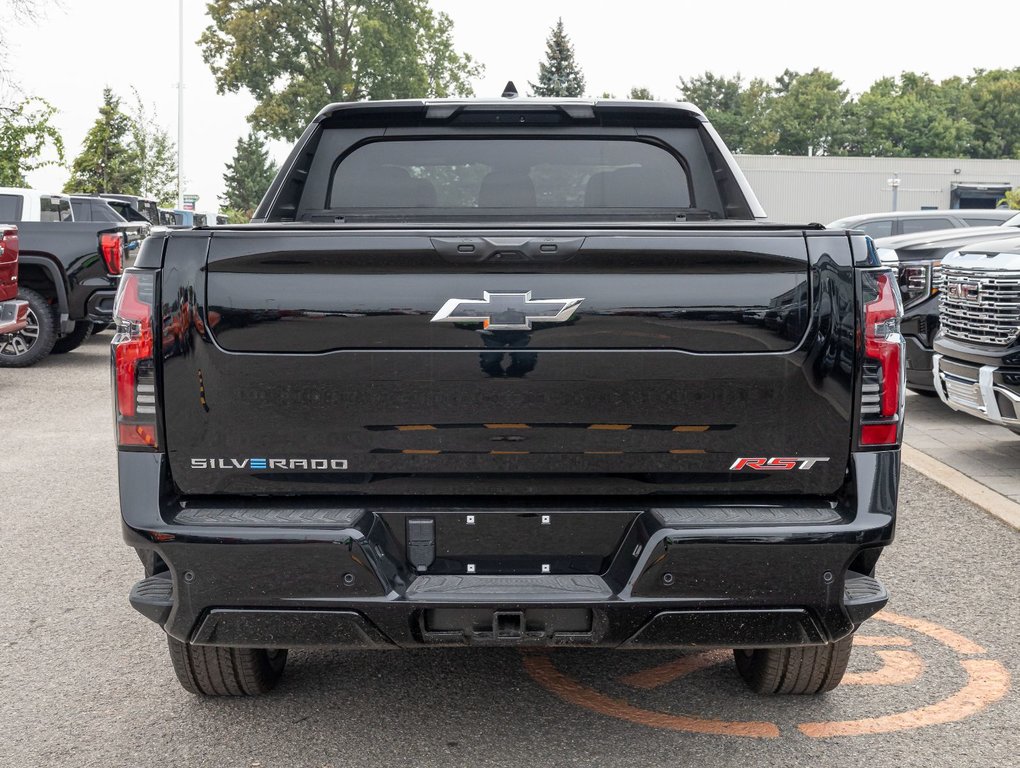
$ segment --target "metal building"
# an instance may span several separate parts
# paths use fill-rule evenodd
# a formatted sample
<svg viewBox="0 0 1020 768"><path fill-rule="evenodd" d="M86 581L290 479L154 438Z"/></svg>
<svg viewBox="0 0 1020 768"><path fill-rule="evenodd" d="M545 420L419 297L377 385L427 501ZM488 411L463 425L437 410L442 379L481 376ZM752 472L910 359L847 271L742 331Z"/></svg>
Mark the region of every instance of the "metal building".
<svg viewBox="0 0 1020 768"><path fill-rule="evenodd" d="M897 210L916 210L928 208L994 208L1006 190L1020 186L1020 160L977 160L973 159L736 155L736 159L772 221L797 223L814 222L826 223L850 215Z"/></svg>

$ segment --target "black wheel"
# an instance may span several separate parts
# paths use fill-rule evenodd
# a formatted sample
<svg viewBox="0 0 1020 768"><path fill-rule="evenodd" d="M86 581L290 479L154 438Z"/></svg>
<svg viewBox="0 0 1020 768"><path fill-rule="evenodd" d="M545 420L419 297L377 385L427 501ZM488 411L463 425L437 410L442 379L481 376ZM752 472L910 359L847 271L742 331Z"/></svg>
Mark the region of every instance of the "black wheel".
<svg viewBox="0 0 1020 768"><path fill-rule="evenodd" d="M761 694L817 694L830 691L838 686L846 670L852 649L853 635L834 643L822 646L803 646L749 650L739 649L734 651L738 672L752 690Z"/></svg>
<svg viewBox="0 0 1020 768"><path fill-rule="evenodd" d="M19 332L0 337L0 367L10 367L14 368L31 366L50 354L56 340L56 319L52 308L43 296L29 288L20 288L18 294L18 298L28 302L27 326Z"/></svg>
<svg viewBox="0 0 1020 768"><path fill-rule="evenodd" d="M61 354L69 352L77 348L91 335L92 325L90 321L77 321L72 332L57 339L52 348L51 354Z"/></svg>
<svg viewBox="0 0 1020 768"><path fill-rule="evenodd" d="M191 693L208 696L252 696L266 693L274 688L282 675L286 663L287 649L276 650L198 646L185 643L168 636L169 651L175 673L182 687Z"/></svg>
<svg viewBox="0 0 1020 768"><path fill-rule="evenodd" d="M931 397L933 398L938 396L937 392L933 390L921 389L908 386L907 389L915 394L927 397Z"/></svg>

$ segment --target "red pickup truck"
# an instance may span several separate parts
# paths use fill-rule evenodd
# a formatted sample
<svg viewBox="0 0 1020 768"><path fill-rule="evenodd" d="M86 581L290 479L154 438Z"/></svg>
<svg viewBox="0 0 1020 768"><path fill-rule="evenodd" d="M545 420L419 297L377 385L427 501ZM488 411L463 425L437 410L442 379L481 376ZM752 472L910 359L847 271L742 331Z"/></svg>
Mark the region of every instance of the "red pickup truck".
<svg viewBox="0 0 1020 768"><path fill-rule="evenodd" d="M4 337L25 329L27 324L28 302L17 299L18 289L18 266L19 244L17 227L10 225L0 225L0 346L5 341Z"/></svg>

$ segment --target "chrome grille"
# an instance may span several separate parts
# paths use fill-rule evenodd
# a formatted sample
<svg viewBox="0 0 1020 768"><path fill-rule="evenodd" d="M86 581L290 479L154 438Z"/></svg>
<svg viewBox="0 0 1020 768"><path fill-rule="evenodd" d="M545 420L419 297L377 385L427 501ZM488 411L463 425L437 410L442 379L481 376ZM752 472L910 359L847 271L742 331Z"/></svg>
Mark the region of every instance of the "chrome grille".
<svg viewBox="0 0 1020 768"><path fill-rule="evenodd" d="M1020 333L1020 272L994 271L944 266L940 288L940 320L946 336L964 341L1004 346L1016 341Z"/></svg>

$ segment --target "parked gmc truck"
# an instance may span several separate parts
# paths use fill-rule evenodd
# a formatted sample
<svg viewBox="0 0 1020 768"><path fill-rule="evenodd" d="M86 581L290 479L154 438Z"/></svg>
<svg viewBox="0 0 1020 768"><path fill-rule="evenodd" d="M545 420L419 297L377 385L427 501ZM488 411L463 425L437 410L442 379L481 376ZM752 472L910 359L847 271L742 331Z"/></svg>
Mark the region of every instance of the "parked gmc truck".
<svg viewBox="0 0 1020 768"><path fill-rule="evenodd" d="M971 414L1020 434L1020 236L1007 240L994 240L971 244L948 256L943 263L944 273L941 301L942 327L935 344L934 369L934 385L940 398L953 409Z"/></svg>
<svg viewBox="0 0 1020 768"><path fill-rule="evenodd" d="M845 670L855 630L888 600L874 569L895 528L904 383L897 283L864 234L769 223L729 152L703 114L691 105L616 101L500 99L350 103L327 106L309 125L248 225L171 231L148 239L119 287L112 355L123 532L145 567L129 601L166 632L174 671L187 691L209 695L259 694L276 684L290 648L388 649L477 645L646 648L733 647L740 676L758 693L819 693L837 686Z"/></svg>

